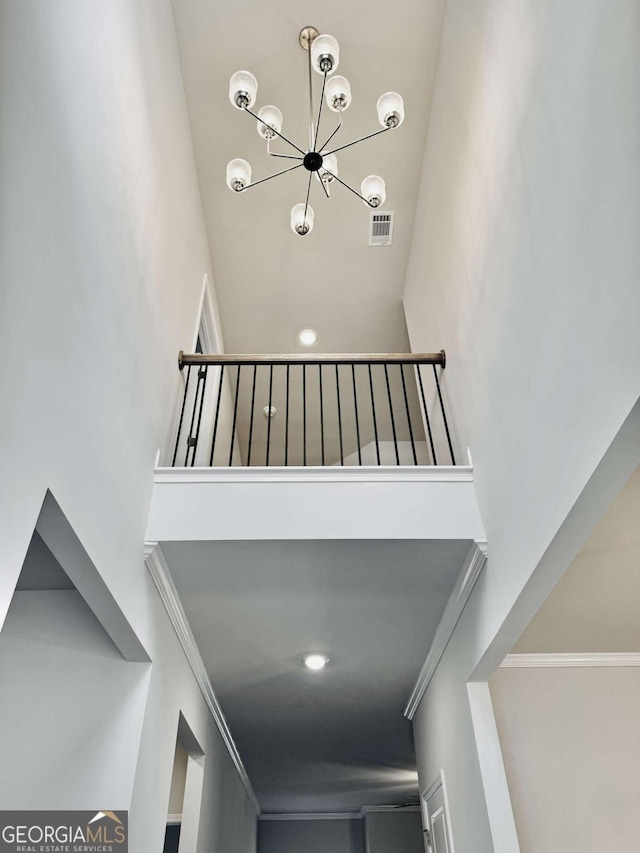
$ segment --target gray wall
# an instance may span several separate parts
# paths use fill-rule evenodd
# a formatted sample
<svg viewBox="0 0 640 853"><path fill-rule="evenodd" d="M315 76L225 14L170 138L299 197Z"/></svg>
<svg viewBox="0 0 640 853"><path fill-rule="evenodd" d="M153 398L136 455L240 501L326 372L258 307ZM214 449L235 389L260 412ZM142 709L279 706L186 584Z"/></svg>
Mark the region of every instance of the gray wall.
<svg viewBox="0 0 640 853"><path fill-rule="evenodd" d="M252 853L255 841L255 816L146 570L142 553L157 448L166 446L181 383L175 366L178 349L192 346L204 276L212 278L170 0L115 0L106 4L69 0L6 0L0 6L0 74L2 223L0 230L0 336L4 353L0 381L0 529L0 622L2 626L46 490L50 489L152 660L142 732L136 751L122 752L118 719L100 735L112 743L111 772L92 779L97 800L130 808L131 853L162 850L179 713L183 713L205 753L204 799L199 846L208 853ZM83 793L69 788L65 806L82 808ZM37 726L40 712L30 704L23 712ZM46 728L54 736L57 718L52 714Z"/></svg>
<svg viewBox="0 0 640 853"><path fill-rule="evenodd" d="M338 819L316 820L271 820L259 822L258 843L258 853L321 853L365 853L363 827L363 821L359 819Z"/></svg>
<svg viewBox="0 0 640 853"><path fill-rule="evenodd" d="M640 243L640 163L636 149L640 131L640 8L635 0L524 0L520 2L448 0L404 301L413 351L448 350L443 388L459 448L471 447L480 506L489 544L489 562L416 716L414 725L421 785L426 788L445 769L456 853L493 850L465 683L498 635L549 545L640 395Z"/></svg>
<svg viewBox="0 0 640 853"><path fill-rule="evenodd" d="M375 812L367 813L364 818L366 843L366 853L425 853L422 822L420 812L395 810L388 812Z"/></svg>

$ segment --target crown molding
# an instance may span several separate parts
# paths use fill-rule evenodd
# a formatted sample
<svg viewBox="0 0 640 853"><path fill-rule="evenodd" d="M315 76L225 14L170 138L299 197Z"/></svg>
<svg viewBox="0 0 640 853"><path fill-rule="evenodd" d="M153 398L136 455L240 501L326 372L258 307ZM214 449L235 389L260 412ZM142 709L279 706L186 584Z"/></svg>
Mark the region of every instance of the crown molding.
<svg viewBox="0 0 640 853"><path fill-rule="evenodd" d="M375 813L400 811L407 812L421 812L420 805L376 805L372 806L364 806L358 811L353 812L315 813L277 813L261 814L260 821L300 821L323 820L351 820L362 819L366 814Z"/></svg>
<svg viewBox="0 0 640 853"><path fill-rule="evenodd" d="M640 666L640 653L634 652L612 652L608 653L543 653L511 654L507 655L501 664L499 668L545 668L554 667L558 668L569 667L627 667Z"/></svg>
<svg viewBox="0 0 640 853"><path fill-rule="evenodd" d="M350 482L473 482L473 468L469 466L335 466L328 467L276 466L257 466L245 467L220 467L156 468L154 482L166 484L207 483L231 483Z"/></svg>
<svg viewBox="0 0 640 853"><path fill-rule="evenodd" d="M371 813L380 813L401 811L404 812L421 812L420 804L412 804L410 805L385 805L363 806L360 812L361 816Z"/></svg>
<svg viewBox="0 0 640 853"><path fill-rule="evenodd" d="M241 780L256 816L261 814L260 806L224 715L216 697L212 685L172 579L160 545L155 542L146 542L145 547L145 562L201 691Z"/></svg>
<svg viewBox="0 0 640 853"><path fill-rule="evenodd" d="M480 574L487 560L487 543L483 541L476 541L470 547L458 579L446 606L432 642L426 659L421 669L404 711L405 717L412 720L426 690L450 639L467 601Z"/></svg>
<svg viewBox="0 0 640 853"><path fill-rule="evenodd" d="M335 813L276 813L262 814L259 821L300 821L323 820L350 820L359 819L361 816L360 812L339 812Z"/></svg>

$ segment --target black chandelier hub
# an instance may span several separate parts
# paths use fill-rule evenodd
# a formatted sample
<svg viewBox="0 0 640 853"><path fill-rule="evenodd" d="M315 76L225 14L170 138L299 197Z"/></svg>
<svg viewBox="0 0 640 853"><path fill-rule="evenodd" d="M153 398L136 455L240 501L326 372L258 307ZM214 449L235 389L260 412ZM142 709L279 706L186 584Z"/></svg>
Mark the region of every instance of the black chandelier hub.
<svg viewBox="0 0 640 853"><path fill-rule="evenodd" d="M304 168L311 172L317 172L322 166L323 162L323 158L321 154L314 151L309 151L304 157L303 162Z"/></svg>

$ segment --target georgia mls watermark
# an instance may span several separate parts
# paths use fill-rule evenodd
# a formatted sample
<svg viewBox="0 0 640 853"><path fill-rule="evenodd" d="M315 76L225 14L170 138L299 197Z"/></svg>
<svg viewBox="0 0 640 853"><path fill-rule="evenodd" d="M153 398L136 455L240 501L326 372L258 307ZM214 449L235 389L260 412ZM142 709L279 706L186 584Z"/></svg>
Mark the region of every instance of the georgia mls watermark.
<svg viewBox="0 0 640 853"><path fill-rule="evenodd" d="M128 853L128 812L121 811L0 811L0 853Z"/></svg>

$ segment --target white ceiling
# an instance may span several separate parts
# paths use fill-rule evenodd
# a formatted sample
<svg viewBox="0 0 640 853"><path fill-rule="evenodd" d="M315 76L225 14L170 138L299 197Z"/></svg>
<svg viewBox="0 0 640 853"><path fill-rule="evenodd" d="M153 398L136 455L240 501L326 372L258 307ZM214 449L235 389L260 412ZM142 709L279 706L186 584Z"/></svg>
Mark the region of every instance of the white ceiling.
<svg viewBox="0 0 640 853"><path fill-rule="evenodd" d="M353 0L347 4L333 0L318 4L302 0L174 0L174 11L195 152L227 352L299 352L296 332L310 326L320 333L315 352L407 351L408 342L401 301L425 145L429 107L435 74L444 0ZM230 106L227 83L232 72L245 68L255 73L259 83L257 108L271 102L284 111L283 132L303 147L308 135L307 53L298 45L299 30L307 24L336 36L342 49L338 73L349 78L354 100L334 141L343 143L378 128L375 107L379 94L396 89L405 99L407 121L399 128L339 154L340 176L357 187L368 173L382 174L388 186L384 209L396 211L393 247L368 248L369 209L347 191L337 186L327 201L314 180L311 201L316 215L314 232L303 238L292 233L289 223L291 205L305 199L306 175L302 169L242 194L234 194L225 187L226 163L237 156L252 163L254 180L279 170L285 161L268 158L253 119ZM324 109L322 137L330 132L335 115Z"/></svg>
<svg viewBox="0 0 640 853"><path fill-rule="evenodd" d="M219 700L264 812L320 812L353 811L365 805L402 804L418 793L412 726L402 713L469 547L466 541L300 541L175 542L162 545L178 593ZM331 660L324 671L311 674L301 662L308 652L324 653Z"/></svg>
<svg viewBox="0 0 640 853"><path fill-rule="evenodd" d="M640 468L638 468L617 497L585 543L566 572L527 628L512 651L516 653L591 652L640 652L640 505Z"/></svg>

